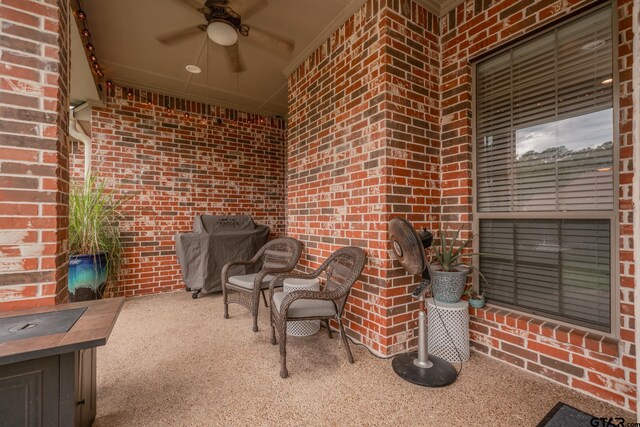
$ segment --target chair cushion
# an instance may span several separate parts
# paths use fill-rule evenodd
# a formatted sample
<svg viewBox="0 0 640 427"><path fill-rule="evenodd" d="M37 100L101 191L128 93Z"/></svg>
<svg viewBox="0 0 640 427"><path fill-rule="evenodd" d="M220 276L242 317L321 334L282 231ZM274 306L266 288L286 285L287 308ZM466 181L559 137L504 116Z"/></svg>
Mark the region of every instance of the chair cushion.
<svg viewBox="0 0 640 427"><path fill-rule="evenodd" d="M257 275L257 273L252 274L229 276L228 282L236 286L244 288L250 290L252 290L254 286L254 282ZM261 289L269 288L270 283L274 276L267 274L263 279Z"/></svg>
<svg viewBox="0 0 640 427"><path fill-rule="evenodd" d="M289 307L287 318L316 317L329 317L336 314L334 303L328 300L301 299L293 302ZM279 311L283 300L289 293L281 292L273 294L273 302L277 310Z"/></svg>

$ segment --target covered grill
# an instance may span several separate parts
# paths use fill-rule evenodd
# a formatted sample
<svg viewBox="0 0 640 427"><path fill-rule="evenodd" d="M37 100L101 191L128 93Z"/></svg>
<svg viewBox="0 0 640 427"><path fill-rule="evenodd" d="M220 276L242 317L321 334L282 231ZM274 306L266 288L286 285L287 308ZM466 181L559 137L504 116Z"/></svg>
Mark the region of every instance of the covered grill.
<svg viewBox="0 0 640 427"><path fill-rule="evenodd" d="M267 226L255 224L251 216L245 215L228 216L206 215L197 215L194 221L193 232L189 233L179 233L175 234L176 251L182 274L187 290L193 290L193 298L197 298L199 292L207 293L221 290L221 270L227 262L250 259L267 241L269 234L269 230ZM260 265L241 267L245 269L237 274L244 274L254 273Z"/></svg>

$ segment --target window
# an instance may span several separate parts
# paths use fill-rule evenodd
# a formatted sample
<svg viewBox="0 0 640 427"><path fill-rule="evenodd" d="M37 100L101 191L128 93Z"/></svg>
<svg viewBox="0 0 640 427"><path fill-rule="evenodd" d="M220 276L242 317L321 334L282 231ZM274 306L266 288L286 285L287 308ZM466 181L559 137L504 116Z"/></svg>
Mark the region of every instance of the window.
<svg viewBox="0 0 640 427"><path fill-rule="evenodd" d="M612 10L609 6L583 16L484 60L475 65L475 98L476 206L477 230L480 234L480 269L487 281L480 284L488 301L607 332L611 330L612 241L615 228L613 69Z"/></svg>

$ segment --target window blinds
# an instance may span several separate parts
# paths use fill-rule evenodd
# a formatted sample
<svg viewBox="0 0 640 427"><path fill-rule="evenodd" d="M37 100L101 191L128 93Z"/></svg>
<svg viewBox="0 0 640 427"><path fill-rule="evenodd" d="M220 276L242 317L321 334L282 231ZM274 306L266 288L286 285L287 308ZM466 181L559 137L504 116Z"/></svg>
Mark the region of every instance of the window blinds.
<svg viewBox="0 0 640 427"><path fill-rule="evenodd" d="M609 220L521 220L485 219L480 221L480 270L487 281L481 280L481 288L489 301L526 309L534 313L556 318L608 332L610 321L610 231Z"/></svg>
<svg viewBox="0 0 640 427"><path fill-rule="evenodd" d="M486 280L479 280L489 302L608 332L611 328L612 233L615 215L614 162L613 71L612 8L606 7L583 16L491 57L476 65L475 86L476 213L479 226L479 268Z"/></svg>
<svg viewBox="0 0 640 427"><path fill-rule="evenodd" d="M478 194L478 212L485 212L612 210L613 206L613 108L611 10L606 8L536 38L478 64L476 71L476 131Z"/></svg>

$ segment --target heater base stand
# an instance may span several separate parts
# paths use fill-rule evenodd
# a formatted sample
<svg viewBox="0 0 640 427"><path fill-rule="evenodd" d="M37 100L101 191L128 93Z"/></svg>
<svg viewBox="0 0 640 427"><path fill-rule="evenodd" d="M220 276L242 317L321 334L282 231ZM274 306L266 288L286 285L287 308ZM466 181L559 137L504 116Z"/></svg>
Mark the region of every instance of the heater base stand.
<svg viewBox="0 0 640 427"><path fill-rule="evenodd" d="M434 365L429 368L422 368L416 365L414 361L418 356L418 352L410 352L396 356L393 360L392 365L394 370L401 378L414 384L426 387L442 387L451 384L456 380L457 372L453 365L447 361L436 356L429 355L428 359Z"/></svg>

